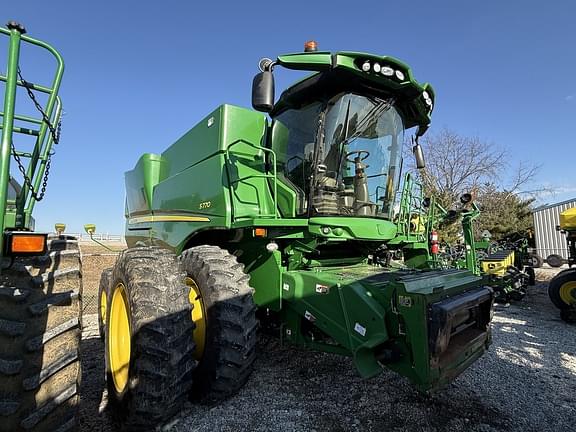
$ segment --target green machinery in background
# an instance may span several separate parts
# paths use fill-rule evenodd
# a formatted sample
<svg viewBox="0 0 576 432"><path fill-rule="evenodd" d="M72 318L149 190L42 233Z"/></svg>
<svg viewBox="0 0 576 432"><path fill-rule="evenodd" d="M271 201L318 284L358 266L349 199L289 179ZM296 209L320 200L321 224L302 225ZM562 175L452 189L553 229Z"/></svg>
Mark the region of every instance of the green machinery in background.
<svg viewBox="0 0 576 432"><path fill-rule="evenodd" d="M567 263L569 268L558 273L549 283L548 292L550 298L554 304L560 311L561 318L568 322L576 322L576 268L571 267L576 264L576 208L571 208L560 213L560 225L556 228L565 233L568 246L568 259Z"/></svg>
<svg viewBox="0 0 576 432"><path fill-rule="evenodd" d="M481 273L486 277L487 285L491 286L496 293L496 299L500 302L507 302L511 300L521 300L526 295L528 286L535 284L535 273L533 267L527 265L525 259L524 246L521 244L506 244L502 247L498 247L488 251L480 260Z"/></svg>
<svg viewBox="0 0 576 432"><path fill-rule="evenodd" d="M387 367L411 380L421 391L435 390L448 383L480 357L489 344L493 293L475 273L465 270L435 268L427 224L432 223L416 194L405 194L395 200L402 177L402 148L405 130L416 128L413 148L419 168L424 164L418 140L428 127L434 102L432 86L416 82L409 67L395 58L355 52L318 52L310 42L305 51L262 60L253 84L252 106L262 113L230 105L219 106L161 154L144 154L126 176L126 238L129 247L102 276L101 295L109 405L113 417L128 429L147 429L175 414L190 391L199 400L217 401L237 391L245 383L254 362L257 327L277 335L285 343L351 357L361 376L372 377ZM309 76L286 89L275 102L273 69L281 68L312 72Z"/></svg>
<svg viewBox="0 0 576 432"><path fill-rule="evenodd" d="M64 69L62 57L53 47L39 40L26 36L24 26L11 21L6 28L0 27L0 36L8 38L8 50L5 75L0 72L0 85L4 94L4 108L0 115L1 140L0 151L0 248L2 259L0 274L0 431L37 431L76 430L78 426L80 364L79 357L80 333L81 264L77 242L71 237L34 232L33 208L44 197L54 144L58 143L60 132L59 126L62 108L58 93ZM20 70L21 49L40 54L47 53L53 58L53 74L49 83L42 84L24 80L32 76L46 76L47 70ZM26 103L38 112L36 116L17 114L15 109L26 108Z"/></svg>
<svg viewBox="0 0 576 432"><path fill-rule="evenodd" d="M513 242L509 241L492 242L487 232L480 241L475 239L473 227L473 221L480 216L480 208L473 202L470 194L465 194L461 199L463 207L458 211L447 211L437 205L442 218L439 220L440 224L453 222L460 215L462 222L463 244L457 246L445 245L437 258L438 265L443 268L466 268L475 274L483 276L485 285L494 289L496 301L501 302L507 302L511 300L521 300L526 294L528 285L535 285L535 275L531 260L532 256L528 252L527 238L523 237Z"/></svg>

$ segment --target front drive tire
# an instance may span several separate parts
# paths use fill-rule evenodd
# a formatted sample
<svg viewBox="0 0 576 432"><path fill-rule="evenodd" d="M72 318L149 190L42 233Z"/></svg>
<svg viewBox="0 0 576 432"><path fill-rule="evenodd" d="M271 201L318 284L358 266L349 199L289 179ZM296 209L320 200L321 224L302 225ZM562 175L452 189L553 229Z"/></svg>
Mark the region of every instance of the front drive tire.
<svg viewBox="0 0 576 432"><path fill-rule="evenodd" d="M576 269L569 269L559 273L549 282L548 293L551 300L556 307L562 311L567 310L576 305Z"/></svg>
<svg viewBox="0 0 576 432"><path fill-rule="evenodd" d="M182 267L187 274L187 282L196 293L196 299L191 299L194 303L194 308L201 308L205 314L196 314L196 321L195 339L197 348L193 354L199 363L193 374L193 397L198 400L208 402L221 400L235 393L244 385L253 369L253 365L256 355L255 349L257 337L256 307L253 301L253 290L249 285L249 276L244 273L242 264L238 263L237 259L227 251L216 246L203 245L191 248L183 252L181 256Z"/></svg>
<svg viewBox="0 0 576 432"><path fill-rule="evenodd" d="M152 430L158 425L168 420L181 409L189 394L192 384L192 371L195 365L193 357L193 323L191 317L191 306L188 299L190 288L184 284L185 276L181 270L176 256L167 250L153 247L139 247L129 249L121 253L113 269L107 309L105 340L105 351L109 408L113 420L124 430Z"/></svg>

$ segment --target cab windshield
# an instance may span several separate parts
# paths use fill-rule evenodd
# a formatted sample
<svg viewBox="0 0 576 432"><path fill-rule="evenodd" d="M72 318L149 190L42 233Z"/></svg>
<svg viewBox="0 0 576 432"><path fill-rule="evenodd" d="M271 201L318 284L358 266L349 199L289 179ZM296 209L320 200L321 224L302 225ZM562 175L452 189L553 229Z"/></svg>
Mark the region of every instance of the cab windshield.
<svg viewBox="0 0 576 432"><path fill-rule="evenodd" d="M373 98L352 94L340 94L324 104L314 103L297 110L287 110L276 118L288 131L286 151L278 170L285 182L298 193L298 214L349 216L389 217L400 172L401 149L404 129L401 116L394 107L393 100Z"/></svg>

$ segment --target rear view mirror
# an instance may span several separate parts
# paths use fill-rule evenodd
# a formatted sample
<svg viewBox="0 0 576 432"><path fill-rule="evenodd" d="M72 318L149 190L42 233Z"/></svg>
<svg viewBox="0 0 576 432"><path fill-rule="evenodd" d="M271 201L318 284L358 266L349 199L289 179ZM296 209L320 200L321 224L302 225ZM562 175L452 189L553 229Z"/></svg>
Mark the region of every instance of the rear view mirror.
<svg viewBox="0 0 576 432"><path fill-rule="evenodd" d="M274 79L272 71L264 71L259 73L254 77L252 91L252 105L255 110L263 112L271 112L274 106L274 96L275 91L274 86Z"/></svg>

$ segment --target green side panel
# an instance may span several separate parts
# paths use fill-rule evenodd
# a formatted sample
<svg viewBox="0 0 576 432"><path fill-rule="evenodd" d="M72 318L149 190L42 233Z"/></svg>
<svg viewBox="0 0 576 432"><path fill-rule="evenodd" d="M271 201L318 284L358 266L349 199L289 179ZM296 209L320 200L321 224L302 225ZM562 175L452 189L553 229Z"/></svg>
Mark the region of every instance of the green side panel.
<svg viewBox="0 0 576 432"><path fill-rule="evenodd" d="M167 177L169 166L167 160L158 155L150 153L145 153L139 160L133 170L125 173L126 198L126 202L128 210L128 214L143 213L151 211L151 206L154 186Z"/></svg>
<svg viewBox="0 0 576 432"><path fill-rule="evenodd" d="M391 239L395 237L397 229L395 224L387 220L372 218L344 217L314 217L309 219L309 229L311 233L322 237L334 239L359 239L366 240L383 241Z"/></svg>
<svg viewBox="0 0 576 432"><path fill-rule="evenodd" d="M432 267L432 259L427 249L428 245L425 243L412 243L408 244L402 248L404 259L406 266L410 268L420 269L424 269Z"/></svg>
<svg viewBox="0 0 576 432"><path fill-rule="evenodd" d="M274 203L274 196L273 185L276 180L272 171L268 172L266 168L269 166L275 169L273 152L267 150L265 141L267 125L266 119L262 114L249 110L229 105L225 105L223 109L223 140L226 151L227 165L234 220L239 220L258 217L276 217L276 207Z"/></svg>
<svg viewBox="0 0 576 432"><path fill-rule="evenodd" d="M335 271L288 271L283 274L282 294L285 304L330 336L342 346L351 351L356 360L356 364L361 374L365 376L373 375L382 369L377 364L372 353L372 349L388 340L388 334L385 323L385 317L386 313L384 305L378 302L367 288L354 279L345 280ZM367 358L366 350L371 353Z"/></svg>
<svg viewBox="0 0 576 432"><path fill-rule="evenodd" d="M283 181L280 175L277 184L277 202L278 210L282 218L292 218L296 217L296 204L297 196L293 189Z"/></svg>
<svg viewBox="0 0 576 432"><path fill-rule="evenodd" d="M209 114L178 140L162 153L163 157L170 162L169 177L177 174L189 167L211 156L220 151L224 150L224 145L222 139L223 132L222 121L222 117L225 105L222 105Z"/></svg>
<svg viewBox="0 0 576 432"><path fill-rule="evenodd" d="M188 212L209 217L218 216L226 218L226 228L230 224L229 220L234 219L271 215L275 215L272 196L265 170L266 162L266 152L261 150L266 130L266 120L264 115L245 109L228 105L223 105L209 115L162 154L163 158L169 161L169 177L156 186L153 193L152 211L173 212Z"/></svg>
<svg viewBox="0 0 576 432"><path fill-rule="evenodd" d="M245 249L245 254L250 256L248 265L244 268L250 275L250 285L255 289L254 296L254 300L257 305L278 312L281 308L281 274L282 270L281 261L281 254L278 250L270 253L261 244L260 247L255 247L250 250ZM243 255L238 259L244 263L248 257Z"/></svg>
<svg viewBox="0 0 576 432"><path fill-rule="evenodd" d="M170 177L156 186L153 194L152 209L156 215L170 213L190 213L197 216L202 216L210 218L221 217L228 221L225 226L229 226L230 204L229 195L227 194L228 186L227 172L223 169L224 163L224 155L219 152L210 157Z"/></svg>
<svg viewBox="0 0 576 432"><path fill-rule="evenodd" d="M183 251L189 238L192 233L217 227L226 225L226 220L222 217L212 217L209 221L197 222L158 222L127 225L125 233L127 246L132 247L145 245L150 246L157 246L169 249L179 254Z"/></svg>
<svg viewBox="0 0 576 432"><path fill-rule="evenodd" d="M144 155L133 170L126 174L129 217L145 215L155 218L149 224L131 221L127 228L127 236L149 228L148 242L156 242L178 250L195 231L210 228L230 228L232 220L257 218L276 217L276 207L274 203L275 182L270 180L273 175L266 172L267 158L274 158L274 153L264 148L267 122L263 114L225 104L210 114L160 155ZM178 217L199 219L193 222L157 220ZM142 236L138 233L136 241L142 241Z"/></svg>

